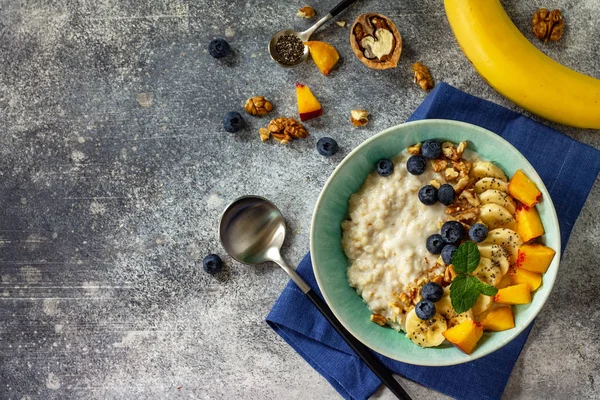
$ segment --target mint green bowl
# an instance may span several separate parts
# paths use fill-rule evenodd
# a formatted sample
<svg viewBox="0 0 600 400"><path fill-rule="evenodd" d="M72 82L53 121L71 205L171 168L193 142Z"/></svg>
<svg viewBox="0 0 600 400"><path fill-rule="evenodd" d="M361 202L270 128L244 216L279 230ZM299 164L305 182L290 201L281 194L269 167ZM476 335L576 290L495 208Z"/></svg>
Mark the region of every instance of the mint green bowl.
<svg viewBox="0 0 600 400"><path fill-rule="evenodd" d="M511 341L529 325L544 305L552 289L556 277L560 256L560 237L557 216L548 192L536 171L518 150L499 136L478 126L452 120L422 120L392 127L368 139L348 155L335 170L325 185L317 202L313 216L310 237L311 258L316 279L325 300L341 323L359 340L371 349L392 359L411 364L429 366L447 366L471 361L493 352ZM341 224L347 215L348 200L351 194L358 190L367 176L374 168L376 161L382 158L392 158L408 146L429 139L436 139L454 142L468 141L468 148L477 152L481 158L492 161L501 167L510 178L520 168L541 189L543 201L536 206L546 231L542 240L557 252L548 270L544 275L542 285L533 295L533 300L530 304L514 306L516 328L501 332L486 332L472 354L468 355L448 343L434 348L422 348L412 343L404 334L387 327L382 327L370 321L370 312L363 300L349 284L346 273L348 261L341 247Z"/></svg>

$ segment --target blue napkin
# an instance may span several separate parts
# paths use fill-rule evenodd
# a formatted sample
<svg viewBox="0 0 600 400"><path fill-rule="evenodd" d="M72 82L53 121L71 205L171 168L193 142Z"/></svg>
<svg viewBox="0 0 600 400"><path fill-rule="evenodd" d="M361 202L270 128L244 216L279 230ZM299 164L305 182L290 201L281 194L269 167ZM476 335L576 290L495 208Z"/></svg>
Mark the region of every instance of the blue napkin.
<svg viewBox="0 0 600 400"><path fill-rule="evenodd" d="M439 83L435 89L418 108L408 120L435 118L459 120L478 125L498 134L513 144L529 161L540 175L551 195L557 212L561 231L562 248L565 248L573 226L600 170L600 151L572 139L567 136L517 113L497 105L462 92L444 83ZM291 280L267 317L266 322L337 390L345 399L367 399L377 390L382 383L353 352ZM516 361L531 330L531 325L511 342L495 352L472 362L450 367L421 367L398 362L379 355L383 363L394 372L452 397L477 400L500 398ZM308 254L299 265L297 271L315 291L320 292L313 274L310 257Z"/></svg>

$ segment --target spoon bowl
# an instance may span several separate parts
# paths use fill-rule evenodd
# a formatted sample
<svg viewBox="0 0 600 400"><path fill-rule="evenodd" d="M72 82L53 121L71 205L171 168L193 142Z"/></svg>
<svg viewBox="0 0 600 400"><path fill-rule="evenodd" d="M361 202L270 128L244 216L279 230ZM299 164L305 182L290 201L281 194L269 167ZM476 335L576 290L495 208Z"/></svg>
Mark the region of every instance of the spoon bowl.
<svg viewBox="0 0 600 400"><path fill-rule="evenodd" d="M290 29L286 29L278 32L274 34L269 43L268 49L270 54L271 58L282 66L288 68L293 67L303 62L308 58L309 52L308 46L304 45L304 51L302 56L298 60L291 64L283 62L283 57L279 53L276 46L279 39L283 36L288 35L292 35L298 37L303 43L309 39L310 35L305 35L304 32L300 33Z"/></svg>

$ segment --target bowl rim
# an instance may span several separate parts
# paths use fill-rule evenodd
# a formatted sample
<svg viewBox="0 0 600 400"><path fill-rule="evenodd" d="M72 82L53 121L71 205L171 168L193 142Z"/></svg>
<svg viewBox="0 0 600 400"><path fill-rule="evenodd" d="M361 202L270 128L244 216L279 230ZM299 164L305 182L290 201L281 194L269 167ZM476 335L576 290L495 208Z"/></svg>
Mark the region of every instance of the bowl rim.
<svg viewBox="0 0 600 400"><path fill-rule="evenodd" d="M402 123L386 129L365 140L349 153L344 158L331 174L322 189L316 202L311 220L310 237L310 249L312 269L323 298L339 322L358 340L372 350L391 359L414 365L425 366L448 366L461 364L472 361L490 354L500 349L513 340L525 330L537 316L545 304L552 291L556 278L562 252L562 246L560 234L560 228L555 208L546 186L535 169L516 147L501 136L487 129L477 125L461 121L444 119L424 119ZM498 343L493 348L479 352L475 352L469 355L463 353L464 358L458 360L445 362L428 362L425 356L421 362L417 362L398 358L387 351L385 347L370 342L356 333L349 324L341 319L340 315L333 305L331 299L323 289L323 285L315 259L314 240L317 212L324 199L323 195L344 166L358 153L369 144L381 137L406 126L419 125L433 125L441 123L479 130L485 134L503 142L511 148L519 159L531 168L534 173L532 177L543 194L544 200L550 210L550 215L558 231L555 259L559 262L551 275L547 276L550 288L544 296L540 297L540 302L521 326L513 328L514 332Z"/></svg>

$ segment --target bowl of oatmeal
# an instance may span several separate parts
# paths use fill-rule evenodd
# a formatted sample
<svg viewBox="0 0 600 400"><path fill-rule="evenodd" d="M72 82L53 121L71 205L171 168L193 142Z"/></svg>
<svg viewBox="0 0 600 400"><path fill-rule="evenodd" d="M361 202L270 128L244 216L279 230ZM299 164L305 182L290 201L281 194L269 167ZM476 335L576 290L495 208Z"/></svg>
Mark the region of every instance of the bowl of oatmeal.
<svg viewBox="0 0 600 400"><path fill-rule="evenodd" d="M311 227L310 242L312 263L317 282L325 300L341 323L358 339L375 351L396 360L417 365L442 366L468 362L493 352L511 341L531 323L550 294L556 275L560 258L560 234L555 210L547 190L536 171L512 145L497 135L480 127L462 122L445 120L424 120L403 124L386 130L365 141L344 159L329 178L316 204ZM498 294L490 296L480 295L472 308L459 314L454 312L450 298L450 289L456 274L452 266L444 262L438 251L432 252L430 241L448 221L456 221L466 227L463 243L470 240L467 233L474 224L482 223L490 229L486 240L476 245L481 251L481 262L475 271L469 273L484 283L497 288ZM551 249L555 254L545 272L515 274L520 249L527 247ZM512 178L521 172L541 192L540 201L530 207L513 198L506 188ZM412 156L422 156L419 144L433 139L444 147L444 153L437 159L428 159L423 173L413 175L406 166ZM437 283L443 290L443 297L435 303L435 318L420 320L414 315L423 300L423 285ZM456 190L454 203L447 205L439 203L426 205L419 198L419 191L428 184L439 190L441 185L451 185ZM463 333L466 321L472 321L480 331L474 349L454 340ZM542 235L521 215L521 226L517 225L517 210L535 210L543 229ZM494 310L507 311L509 306L515 326L494 331L493 325L502 324L502 317L495 317ZM540 278L527 303L521 300L515 290L531 283L530 276ZM382 159L392 161L392 171L377 163ZM527 240L521 240L517 231ZM490 200L494 196L502 201Z"/></svg>

